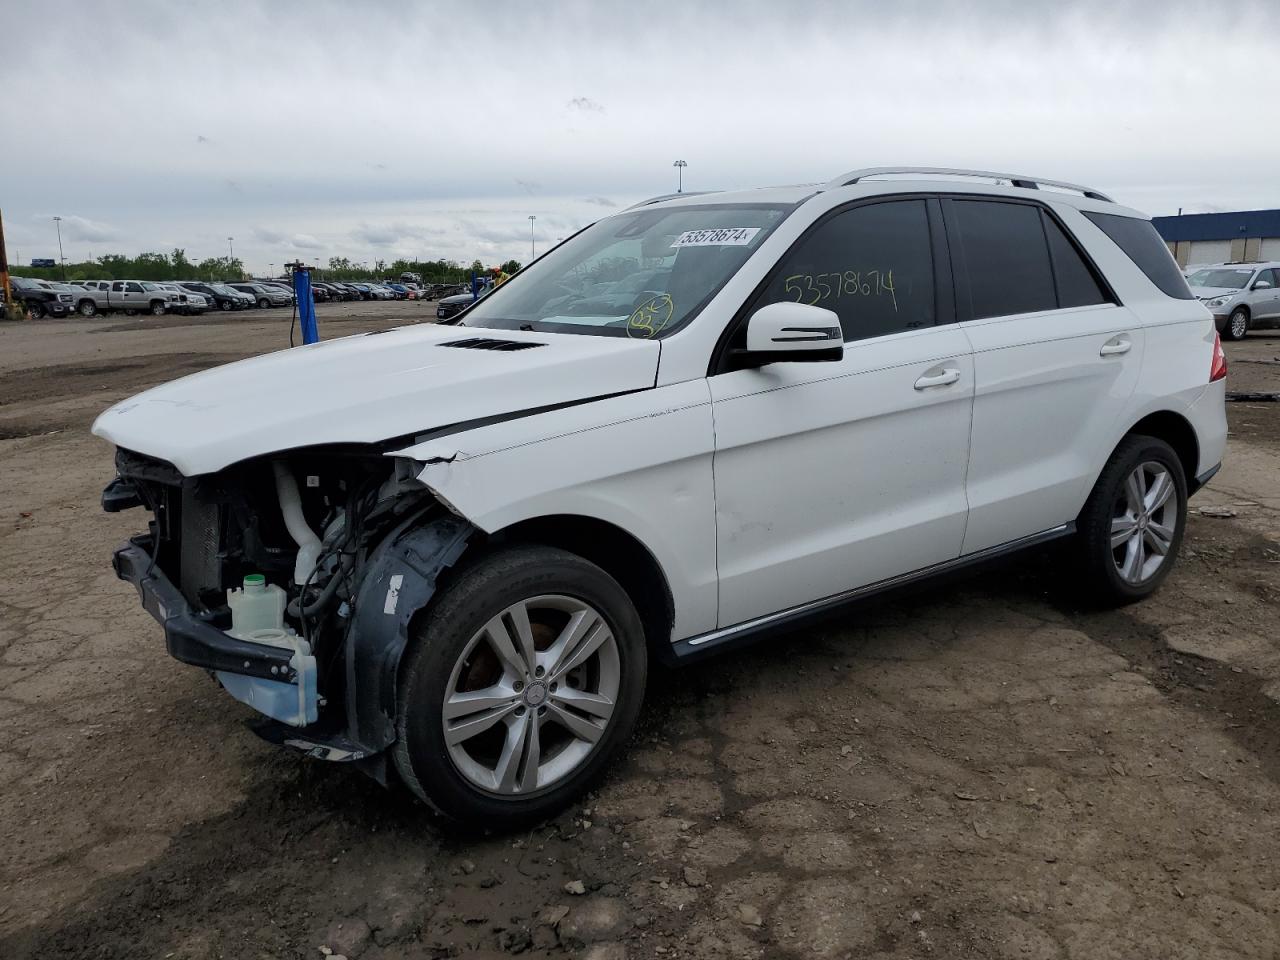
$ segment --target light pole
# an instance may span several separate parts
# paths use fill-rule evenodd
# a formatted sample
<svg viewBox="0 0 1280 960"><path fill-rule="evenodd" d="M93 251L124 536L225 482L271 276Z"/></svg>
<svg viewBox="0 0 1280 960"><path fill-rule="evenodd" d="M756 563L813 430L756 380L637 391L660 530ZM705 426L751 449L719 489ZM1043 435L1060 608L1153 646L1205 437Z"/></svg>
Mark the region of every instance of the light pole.
<svg viewBox="0 0 1280 960"><path fill-rule="evenodd" d="M270 278L274 280L274 263L269 263L269 268Z"/></svg>
<svg viewBox="0 0 1280 960"><path fill-rule="evenodd" d="M233 261L234 257L233 244L232 246L233 237L229 236L228 235L227 239L229 247L229 259Z"/></svg>
<svg viewBox="0 0 1280 960"><path fill-rule="evenodd" d="M528 218L531 225L531 251L530 262L536 258L535 249L535 227L536 215L529 215Z"/></svg>
<svg viewBox="0 0 1280 960"><path fill-rule="evenodd" d="M53 217L57 231L59 254L60 276L63 281L65 281L65 259L62 246L60 232L60 223L63 217L57 216Z"/></svg>
<svg viewBox="0 0 1280 960"><path fill-rule="evenodd" d="M677 160L672 164L677 169L678 179L678 193L682 193L682 177L683 169L687 166L687 162L683 160Z"/></svg>

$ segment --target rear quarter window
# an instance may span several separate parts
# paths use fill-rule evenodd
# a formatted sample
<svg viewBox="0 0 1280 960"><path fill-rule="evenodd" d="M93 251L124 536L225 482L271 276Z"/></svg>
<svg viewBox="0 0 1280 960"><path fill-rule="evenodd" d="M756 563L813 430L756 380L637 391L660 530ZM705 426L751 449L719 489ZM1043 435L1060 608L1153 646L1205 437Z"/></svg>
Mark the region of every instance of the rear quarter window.
<svg viewBox="0 0 1280 960"><path fill-rule="evenodd" d="M1186 300L1195 299L1167 247L1150 221L1124 216L1087 211L1082 211L1086 217L1102 230L1129 258L1157 288L1171 298Z"/></svg>

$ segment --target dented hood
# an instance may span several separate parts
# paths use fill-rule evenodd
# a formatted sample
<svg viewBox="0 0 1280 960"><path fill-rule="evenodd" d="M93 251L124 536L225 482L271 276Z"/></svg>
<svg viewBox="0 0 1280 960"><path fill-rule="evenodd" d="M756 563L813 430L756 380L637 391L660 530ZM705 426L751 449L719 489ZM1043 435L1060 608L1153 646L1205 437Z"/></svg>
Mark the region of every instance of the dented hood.
<svg viewBox="0 0 1280 960"><path fill-rule="evenodd" d="M143 392L108 409L94 422L93 433L129 450L166 460L188 476L214 472L238 461L278 451L322 444L379 442L466 422L654 386L660 349L658 342L599 336L539 333L450 326L423 325L321 342L213 368ZM508 347L495 349L491 341L503 341Z"/></svg>

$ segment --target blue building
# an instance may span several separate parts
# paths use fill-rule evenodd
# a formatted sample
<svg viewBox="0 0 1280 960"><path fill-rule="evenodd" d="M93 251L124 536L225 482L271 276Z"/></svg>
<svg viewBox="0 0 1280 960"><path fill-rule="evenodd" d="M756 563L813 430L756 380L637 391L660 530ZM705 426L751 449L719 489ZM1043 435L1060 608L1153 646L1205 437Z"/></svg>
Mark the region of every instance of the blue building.
<svg viewBox="0 0 1280 960"><path fill-rule="evenodd" d="M1153 223L1181 267L1201 264L1240 261L1261 261L1280 260L1280 209L1219 213L1191 214L1153 218Z"/></svg>

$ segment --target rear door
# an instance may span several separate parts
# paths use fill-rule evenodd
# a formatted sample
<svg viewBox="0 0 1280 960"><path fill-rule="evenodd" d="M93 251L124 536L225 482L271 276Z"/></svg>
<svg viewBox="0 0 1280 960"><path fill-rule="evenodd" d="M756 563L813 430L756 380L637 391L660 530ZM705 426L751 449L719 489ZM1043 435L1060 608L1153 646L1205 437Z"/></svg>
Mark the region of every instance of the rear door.
<svg viewBox="0 0 1280 960"><path fill-rule="evenodd" d="M972 439L966 488L970 509L962 552L968 554L1035 535L1073 520L1094 480L1099 451L1135 389L1143 355L1143 331L1135 316L1119 302L1085 253L1047 205L1008 198L957 196L943 202L956 277L957 309L974 350L975 390Z"/></svg>
<svg viewBox="0 0 1280 960"><path fill-rule="evenodd" d="M727 369L710 377L715 431L714 477L721 627L733 625L958 557L967 513L964 490L973 390L973 363L967 339L956 323L938 200L917 197L864 203L827 214L791 248L741 317L768 303L789 299L825 307L838 313L845 337L844 358L836 362L780 362L753 369Z"/></svg>

